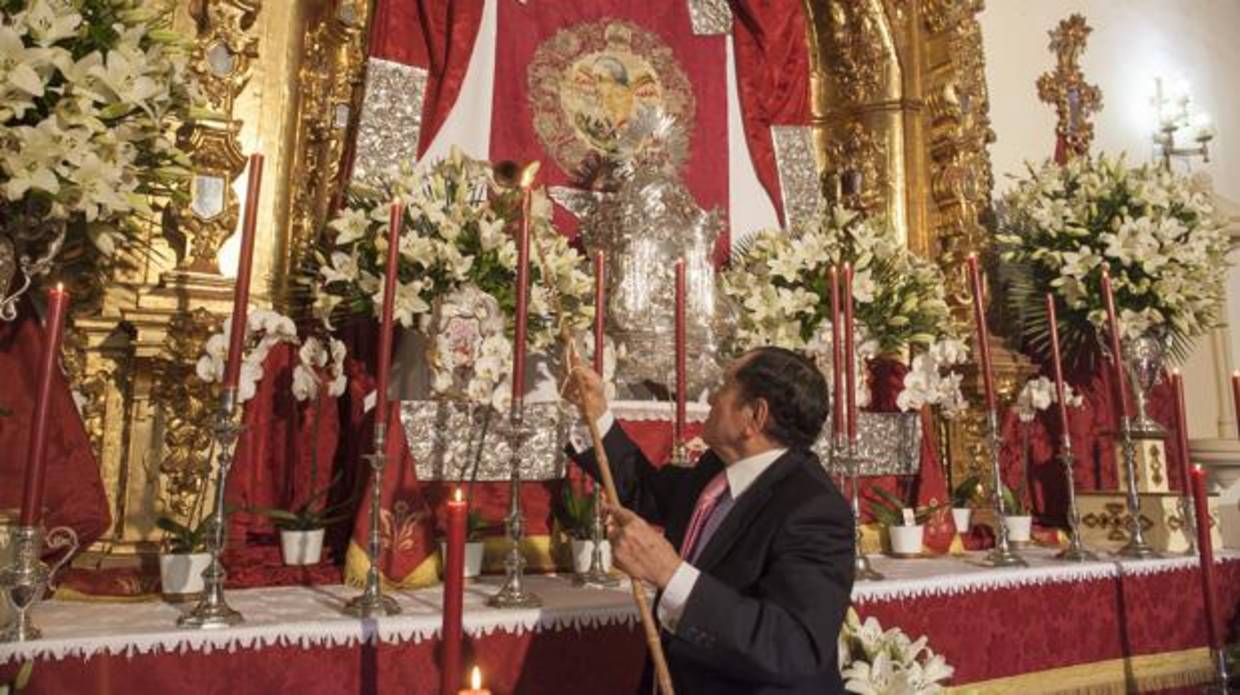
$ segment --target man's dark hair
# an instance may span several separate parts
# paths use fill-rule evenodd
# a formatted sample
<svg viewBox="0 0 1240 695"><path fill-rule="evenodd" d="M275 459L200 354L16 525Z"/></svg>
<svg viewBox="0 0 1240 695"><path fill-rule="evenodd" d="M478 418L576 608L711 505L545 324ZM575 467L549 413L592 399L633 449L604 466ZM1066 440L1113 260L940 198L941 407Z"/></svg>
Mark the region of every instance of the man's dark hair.
<svg viewBox="0 0 1240 695"><path fill-rule="evenodd" d="M770 414L766 428L766 435L788 447L809 448L816 441L829 414L828 391L824 376L811 360L793 351L777 347L762 347L748 353L742 366L736 370L735 379L746 402L761 398L767 402Z"/></svg>

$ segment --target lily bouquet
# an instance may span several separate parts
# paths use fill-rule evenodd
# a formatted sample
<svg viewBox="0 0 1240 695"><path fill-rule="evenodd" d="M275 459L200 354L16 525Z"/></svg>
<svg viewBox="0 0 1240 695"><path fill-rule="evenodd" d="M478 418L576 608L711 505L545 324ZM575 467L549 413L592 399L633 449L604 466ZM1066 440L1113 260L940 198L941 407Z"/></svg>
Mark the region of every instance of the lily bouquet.
<svg viewBox="0 0 1240 695"><path fill-rule="evenodd" d="M884 630L877 620L871 616L862 622L854 609L849 608L839 640L840 669L847 691L864 695L935 695L944 691L941 682L951 677L953 670L941 655L935 654L927 645L927 638L922 637L914 641L898 628Z"/></svg>

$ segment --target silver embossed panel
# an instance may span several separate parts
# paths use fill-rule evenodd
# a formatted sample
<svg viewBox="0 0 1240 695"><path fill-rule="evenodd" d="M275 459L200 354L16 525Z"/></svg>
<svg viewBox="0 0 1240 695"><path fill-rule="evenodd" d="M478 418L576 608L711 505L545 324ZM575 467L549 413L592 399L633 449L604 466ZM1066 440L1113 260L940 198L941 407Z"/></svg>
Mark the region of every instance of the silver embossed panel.
<svg viewBox="0 0 1240 695"><path fill-rule="evenodd" d="M818 173L815 162L811 127L805 126L772 126L771 129L779 177L785 220L789 228L811 224L817 212L821 196Z"/></svg>
<svg viewBox="0 0 1240 695"><path fill-rule="evenodd" d="M416 400L401 402L401 420L410 453L414 459L419 480L469 480L474 457L481 451L476 480L482 481L508 481L511 473L510 425L508 415L492 414L484 439L481 417L471 418L471 411L465 404L445 401ZM564 415L556 402L525 405L525 424L528 432L522 446L521 475L527 481L562 479L566 460L564 449L569 440L570 428L576 420L575 413Z"/></svg>
<svg viewBox="0 0 1240 695"><path fill-rule="evenodd" d="M921 418L917 413L879 413L859 412L857 424L861 450L873 454L861 465L860 476L914 475L919 473L922 435ZM828 447L830 436L829 426L813 448L831 474L846 475L849 471L836 469L831 463Z"/></svg>
<svg viewBox="0 0 1240 695"><path fill-rule="evenodd" d="M359 117L353 177L360 181L374 180L391 172L402 162L413 162L416 157L422 123L422 109L428 74L424 69L376 58L369 58L367 65L365 94Z"/></svg>
<svg viewBox="0 0 1240 695"><path fill-rule="evenodd" d="M730 33L732 28L733 16L728 0L687 0L694 35L717 35Z"/></svg>

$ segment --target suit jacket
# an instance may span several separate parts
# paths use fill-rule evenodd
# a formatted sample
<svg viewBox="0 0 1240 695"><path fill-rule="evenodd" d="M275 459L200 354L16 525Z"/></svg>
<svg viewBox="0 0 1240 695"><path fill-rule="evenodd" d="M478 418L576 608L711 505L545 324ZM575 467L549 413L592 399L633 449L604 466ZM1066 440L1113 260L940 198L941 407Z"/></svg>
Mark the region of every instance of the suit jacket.
<svg viewBox="0 0 1240 695"><path fill-rule="evenodd" d="M844 692L838 664L837 643L853 585L854 526L850 508L812 452L791 449L774 462L742 493L694 563L701 573L685 605L674 635L663 629L659 630L677 693L803 695ZM662 525L669 540L679 551L700 491L725 466L718 456L708 450L692 469L668 466L656 469L617 424L603 438L620 501L652 524ZM573 458L589 473L598 477L598 466L592 449ZM643 693L649 693L649 663Z"/></svg>

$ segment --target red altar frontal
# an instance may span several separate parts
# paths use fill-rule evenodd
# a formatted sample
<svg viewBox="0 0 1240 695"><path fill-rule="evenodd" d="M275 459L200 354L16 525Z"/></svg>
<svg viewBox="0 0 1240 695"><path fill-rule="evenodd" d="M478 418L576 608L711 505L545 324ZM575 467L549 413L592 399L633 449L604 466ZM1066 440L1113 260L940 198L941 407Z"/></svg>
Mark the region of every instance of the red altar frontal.
<svg viewBox="0 0 1240 695"><path fill-rule="evenodd" d="M1028 569L984 568L977 554L921 560L875 559L886 580L856 585L852 601L862 618L875 617L886 627L899 627L914 638L921 635L956 668L952 686L969 686L970 692L1118 692L1187 688L1207 681L1211 673L1197 583L1197 562L1190 558L1069 564L1054 561L1049 550L1031 549ZM230 592L230 602L247 616L244 625L217 631L186 631L174 627L179 608L159 601L121 606L89 602L51 601L39 610L44 640L0 646L0 680L10 678L22 662L35 662L28 693L204 692L215 693L297 692L301 694L351 692L433 693L437 691L441 588L396 593L405 611L398 616L362 621L340 615L339 608L353 590L338 586L270 587ZM644 657L644 644L627 588L582 590L561 576L530 576L529 585L546 603L542 609L501 610L484 607L484 599L498 588L498 577L488 577L466 589L467 663L478 664L492 693L634 693ZM1230 625L1240 598L1240 554L1228 553L1216 562L1222 601Z"/></svg>

